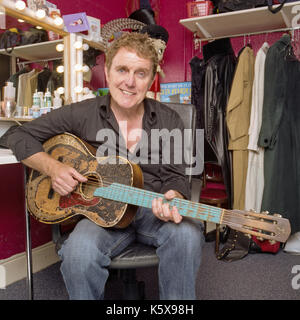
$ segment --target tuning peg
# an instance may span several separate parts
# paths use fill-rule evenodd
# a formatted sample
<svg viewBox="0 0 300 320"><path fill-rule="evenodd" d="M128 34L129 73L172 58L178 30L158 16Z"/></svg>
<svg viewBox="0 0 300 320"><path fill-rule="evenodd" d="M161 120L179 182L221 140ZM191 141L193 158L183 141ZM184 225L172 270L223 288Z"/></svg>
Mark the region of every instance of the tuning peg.
<svg viewBox="0 0 300 320"><path fill-rule="evenodd" d="M257 212L253 209L251 209L248 211L256 213Z"/></svg>
<svg viewBox="0 0 300 320"><path fill-rule="evenodd" d="M256 238L260 241L264 241L265 239L262 237L258 237Z"/></svg>
<svg viewBox="0 0 300 320"><path fill-rule="evenodd" d="M269 211L263 211L262 214L268 215L269 213Z"/></svg>
<svg viewBox="0 0 300 320"><path fill-rule="evenodd" d="M279 218L280 218L283 216L277 213L276 213L272 215Z"/></svg>

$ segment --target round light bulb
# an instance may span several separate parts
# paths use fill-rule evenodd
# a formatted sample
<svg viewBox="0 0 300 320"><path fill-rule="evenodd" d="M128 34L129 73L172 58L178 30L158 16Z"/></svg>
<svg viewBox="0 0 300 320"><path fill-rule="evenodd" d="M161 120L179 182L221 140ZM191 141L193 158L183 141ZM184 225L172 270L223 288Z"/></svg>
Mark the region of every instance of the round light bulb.
<svg viewBox="0 0 300 320"><path fill-rule="evenodd" d="M85 64L82 68L82 70L84 73L89 71L89 67L86 65Z"/></svg>
<svg viewBox="0 0 300 320"><path fill-rule="evenodd" d="M25 2L21 0L18 0L15 4L16 9L20 10L24 10L26 6Z"/></svg>
<svg viewBox="0 0 300 320"><path fill-rule="evenodd" d="M80 86L76 86L74 89L75 92L77 93L81 93L83 90L84 89Z"/></svg>
<svg viewBox="0 0 300 320"><path fill-rule="evenodd" d="M84 51L87 51L89 49L89 45L86 43L84 43L83 46L82 46Z"/></svg>
<svg viewBox="0 0 300 320"><path fill-rule="evenodd" d="M61 95L62 94L64 94L65 90L65 88L63 87L59 87L59 89L58 87L56 91Z"/></svg>
<svg viewBox="0 0 300 320"><path fill-rule="evenodd" d="M83 46L81 41L77 41L74 43L74 47L77 49L81 49L82 47Z"/></svg>
<svg viewBox="0 0 300 320"><path fill-rule="evenodd" d="M57 67L56 70L58 73L63 73L64 71L64 66L61 65Z"/></svg>
<svg viewBox="0 0 300 320"><path fill-rule="evenodd" d="M41 9L38 9L35 14L36 14L37 18L41 19L45 18L46 14L45 10Z"/></svg>
<svg viewBox="0 0 300 320"><path fill-rule="evenodd" d="M58 26L62 25L63 23L63 19L59 16L55 16L54 21L54 23Z"/></svg>
<svg viewBox="0 0 300 320"><path fill-rule="evenodd" d="M62 44L57 44L56 47L56 51L61 52L64 50L64 45Z"/></svg>
<svg viewBox="0 0 300 320"><path fill-rule="evenodd" d="M44 29L40 26L36 26L36 29L40 29L38 30Z"/></svg>

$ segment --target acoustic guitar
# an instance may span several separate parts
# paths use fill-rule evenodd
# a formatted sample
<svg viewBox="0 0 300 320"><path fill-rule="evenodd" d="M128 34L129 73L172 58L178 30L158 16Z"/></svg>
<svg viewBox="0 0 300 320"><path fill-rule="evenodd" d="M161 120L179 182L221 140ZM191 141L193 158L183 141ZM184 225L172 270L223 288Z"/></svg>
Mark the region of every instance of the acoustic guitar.
<svg viewBox="0 0 300 320"><path fill-rule="evenodd" d="M153 198L161 198L165 200L163 195L152 191L143 190L143 176L140 167L124 158L118 157L111 159L107 157L96 157L95 148L68 132L51 138L44 143L44 149L49 155L67 165L71 166L87 178L87 182L78 184L77 189L67 196L61 196L52 189L49 177L35 170L31 171L27 185L26 192L28 210L38 220L45 223L58 223L77 215L83 215L101 227L109 227L124 228L130 224L139 206L151 208ZM290 234L290 224L288 220L276 214L272 215L248 211L234 210L229 210L176 198L168 202L170 206L176 206L182 216L227 225L234 229L244 233L276 241L285 242Z"/></svg>

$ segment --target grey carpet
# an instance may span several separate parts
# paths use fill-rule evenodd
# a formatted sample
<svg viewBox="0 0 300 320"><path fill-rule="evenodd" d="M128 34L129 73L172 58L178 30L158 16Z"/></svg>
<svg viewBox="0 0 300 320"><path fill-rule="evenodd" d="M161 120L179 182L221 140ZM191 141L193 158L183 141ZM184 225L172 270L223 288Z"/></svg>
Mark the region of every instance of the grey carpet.
<svg viewBox="0 0 300 320"><path fill-rule="evenodd" d="M292 284L292 278L298 275L292 273L293 266L300 265L300 256L291 255L287 254L282 251L275 255L271 254L250 254L241 260L230 263L216 260L214 253L214 243L206 243L204 247L203 254L202 265L197 278L197 299L203 300L300 300L300 289L293 289ZM59 269L61 263L57 263L33 275L34 287L34 300L67 300L68 296ZM146 299L158 299L158 283L157 270L153 268L138 269L137 275L138 279L145 281L146 291ZM0 289L0 300L24 300L28 298L28 291L25 279L12 284L5 289ZM122 282L113 278L108 281L106 291L106 300L122 299ZM295 281L300 285L300 275Z"/></svg>

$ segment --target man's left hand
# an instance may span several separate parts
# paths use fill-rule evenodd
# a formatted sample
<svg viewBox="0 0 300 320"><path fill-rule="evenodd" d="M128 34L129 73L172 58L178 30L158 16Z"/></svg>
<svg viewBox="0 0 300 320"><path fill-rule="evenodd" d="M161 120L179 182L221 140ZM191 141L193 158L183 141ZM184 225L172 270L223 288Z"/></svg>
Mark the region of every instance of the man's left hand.
<svg viewBox="0 0 300 320"><path fill-rule="evenodd" d="M182 216L180 215L176 206L171 207L170 209L169 203L163 203L163 201L161 198L157 198L152 201L152 210L155 216L161 220L166 221L172 221L175 223L180 223L182 220ZM174 190L168 190L164 195L165 199L167 200L171 200L175 198L179 198L183 199L183 196L178 192Z"/></svg>

